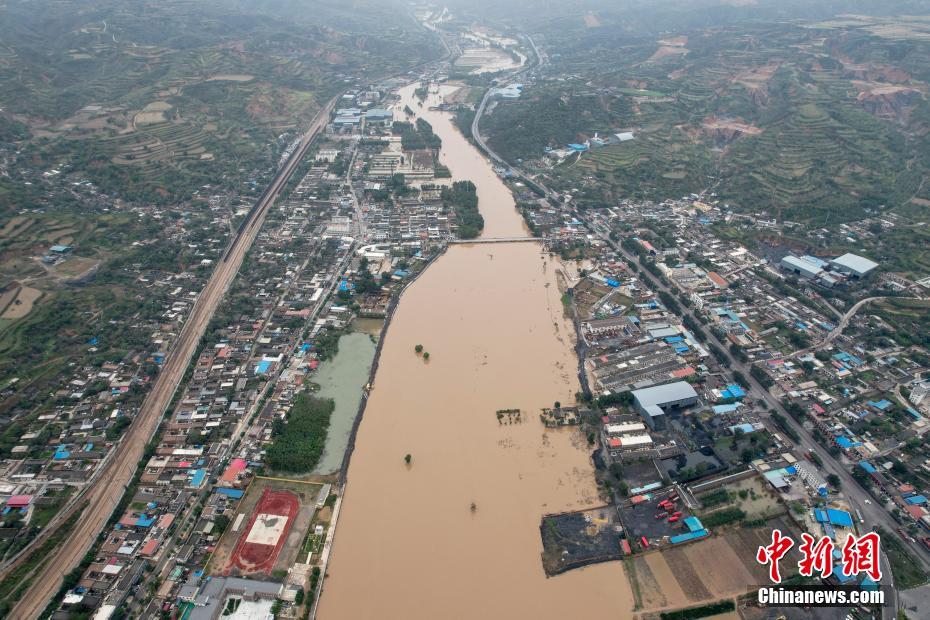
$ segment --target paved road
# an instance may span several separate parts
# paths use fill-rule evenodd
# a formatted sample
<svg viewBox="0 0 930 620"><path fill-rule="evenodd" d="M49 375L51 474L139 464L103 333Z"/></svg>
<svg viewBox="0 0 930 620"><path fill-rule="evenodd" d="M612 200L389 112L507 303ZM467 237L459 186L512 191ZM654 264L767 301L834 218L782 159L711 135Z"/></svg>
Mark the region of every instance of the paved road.
<svg viewBox="0 0 930 620"><path fill-rule="evenodd" d="M170 350L164 366L131 427L124 435L98 479L83 492L79 503L66 511L43 531L41 539L45 539L76 511L84 507L76 524L64 543L58 546L51 557L34 576L32 583L14 608L11 615L16 618L35 618L42 612L58 591L64 575L76 567L93 545L132 479L148 444L159 425L215 311L236 274L246 253L254 241L268 211L296 168L316 135L325 125L337 100L337 96L321 110L301 140L301 144L278 172L247 222L232 241L223 260L219 261L210 279L201 292L176 342ZM17 565L13 564L0 573L0 578Z"/></svg>
<svg viewBox="0 0 930 620"><path fill-rule="evenodd" d="M883 296L875 296L860 300L847 312L842 316L836 327L832 330L818 343L807 348L796 351L788 357L794 357L818 350L828 345L840 335L845 329L854 315L865 305L873 301L887 298Z"/></svg>
<svg viewBox="0 0 930 620"><path fill-rule="evenodd" d="M491 97L492 89L488 89L485 93L476 111L471 127L472 137L479 146L492 161L511 170L514 174L518 174L522 176L521 172L510 167L508 163L487 146L479 130L479 123L482 116ZM531 36L526 36L536 56L536 62L525 66L508 75L509 79L515 78L533 69L540 68L546 64L547 60L541 53L535 43Z"/></svg>

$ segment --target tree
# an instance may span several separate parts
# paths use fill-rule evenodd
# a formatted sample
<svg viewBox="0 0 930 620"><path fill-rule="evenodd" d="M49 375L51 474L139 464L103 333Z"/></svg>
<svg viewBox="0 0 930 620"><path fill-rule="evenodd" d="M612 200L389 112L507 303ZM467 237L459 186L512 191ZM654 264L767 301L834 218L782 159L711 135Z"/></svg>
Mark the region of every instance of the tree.
<svg viewBox="0 0 930 620"><path fill-rule="evenodd" d="M430 356L430 353L428 352L424 352L423 355L423 359L425 360L429 360Z"/></svg>
<svg viewBox="0 0 930 620"><path fill-rule="evenodd" d="M405 455L404 460L407 465L410 465L412 460L412 455L408 453L408 454Z"/></svg>
<svg viewBox="0 0 930 620"><path fill-rule="evenodd" d="M423 352L423 346L422 344L419 344L415 345L415 351L418 355L419 354Z"/></svg>
<svg viewBox="0 0 930 620"><path fill-rule="evenodd" d="M623 480L623 468L622 463L618 462L614 462L609 465L609 470L611 474L615 479L619 480Z"/></svg>
<svg viewBox="0 0 930 620"><path fill-rule="evenodd" d="M221 535L227 528L229 524L229 518L225 515L221 514L216 516L215 516L213 520L217 535Z"/></svg>
<svg viewBox="0 0 930 620"><path fill-rule="evenodd" d="M841 480L838 475L834 473L831 473L827 475L826 479L829 485L833 488L839 490L841 487Z"/></svg>

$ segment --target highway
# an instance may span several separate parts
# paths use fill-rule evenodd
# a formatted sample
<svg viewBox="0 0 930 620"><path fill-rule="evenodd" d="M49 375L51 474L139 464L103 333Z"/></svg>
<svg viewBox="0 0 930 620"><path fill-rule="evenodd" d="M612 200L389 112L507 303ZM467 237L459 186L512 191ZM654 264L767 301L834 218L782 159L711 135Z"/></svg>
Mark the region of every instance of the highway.
<svg viewBox="0 0 930 620"><path fill-rule="evenodd" d="M850 322L853 317L864 305L877 300L887 299L890 297L884 296L874 296L860 300L842 316L837 326L832 330L818 343L807 348L796 351L787 357L794 357L818 350L828 345L841 335ZM899 299L920 300L923 298L915 297L902 297Z"/></svg>
<svg viewBox="0 0 930 620"><path fill-rule="evenodd" d="M487 146L479 130L479 122L491 97L492 89L488 89L485 93L476 110L475 116L472 122L471 129L472 136L474 140L490 159L499 165L507 168L516 174L526 177L520 171L512 169L508 163ZM546 58L542 55L531 36L526 36L527 39L531 46L536 57L536 63L519 68L509 75L510 80L531 70L543 67L547 63Z"/></svg>
<svg viewBox="0 0 930 620"><path fill-rule="evenodd" d="M187 369L201 339L216 310L237 273L244 257L251 246L270 208L304 156L315 137L326 124L339 96L321 109L302 138L300 145L280 169L231 242L222 260L217 262L215 270L201 292L176 341L169 352L164 365L133 423L123 436L112 457L103 465L99 476L81 492L78 498L56 517L29 546L34 550L76 511L81 511L78 521L66 539L33 576L32 582L12 611L11 616L17 618L37 618L55 596L65 575L77 566L92 547L134 476L144 455L146 445L151 441ZM31 555L26 552L0 572L0 579Z"/></svg>
<svg viewBox="0 0 930 620"><path fill-rule="evenodd" d="M719 360L722 364L745 375L749 383L750 392L760 397L773 410L777 411L787 420L787 424L798 433L800 440L798 444L802 451L812 451L819 456L823 464L822 471L823 476L833 473L839 477L843 491L852 509L861 511L864 519L863 528L869 530L882 526L900 540L902 544L918 557L925 568L930 567L930 552L922 546L911 544L896 532L899 525L888 511L876 501L871 500L867 491L862 488L847 469L830 455L827 449L814 440L810 432L790 416L780 402L750 374L750 364L728 358ZM507 168L517 177L540 189L546 199L555 204L561 204L560 196L520 170L509 165L486 145L479 132L479 125L488 97L487 93L477 109L471 128L473 138L492 160ZM638 257L629 253L602 231L598 231L584 214L573 209L572 214L631 264L637 265L646 272ZM830 341L842 332L856 311L874 298L869 298L857 303L842 319ZM895 590L891 604L883 607L883 618L894 619L897 609L897 594ZM887 557L883 555L882 560L884 577L883 583L893 585L891 572ZM656 288L677 296L677 292L657 278L648 278ZM725 351L725 347L713 333L707 331L709 341ZM683 307L682 312L700 324L690 308ZM534 48L541 63L542 58L534 44Z"/></svg>

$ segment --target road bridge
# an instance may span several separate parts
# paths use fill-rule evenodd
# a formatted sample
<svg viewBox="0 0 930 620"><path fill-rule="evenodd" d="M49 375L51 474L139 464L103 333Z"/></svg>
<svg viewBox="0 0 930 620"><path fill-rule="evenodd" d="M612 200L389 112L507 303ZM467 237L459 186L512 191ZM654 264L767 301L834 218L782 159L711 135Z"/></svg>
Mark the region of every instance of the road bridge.
<svg viewBox="0 0 930 620"><path fill-rule="evenodd" d="M540 242L544 240L539 237L489 237L491 238L462 239L450 240L448 244L480 244L503 243L534 242Z"/></svg>

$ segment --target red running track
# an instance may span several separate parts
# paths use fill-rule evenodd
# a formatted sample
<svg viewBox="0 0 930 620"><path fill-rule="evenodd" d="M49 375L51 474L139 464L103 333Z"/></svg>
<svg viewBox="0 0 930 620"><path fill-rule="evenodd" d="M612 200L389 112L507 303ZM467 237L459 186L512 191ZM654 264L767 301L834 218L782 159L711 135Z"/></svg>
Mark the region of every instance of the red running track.
<svg viewBox="0 0 930 620"><path fill-rule="evenodd" d="M287 538L291 525L299 510L299 499L295 494L289 491L276 491L265 489L251 516L247 527L240 537L231 557L225 573L228 575L232 569L238 569L245 574L251 574L259 572L270 574L281 550ZM275 545L246 542L259 514L269 514L281 516L286 519L285 525L279 536Z"/></svg>

